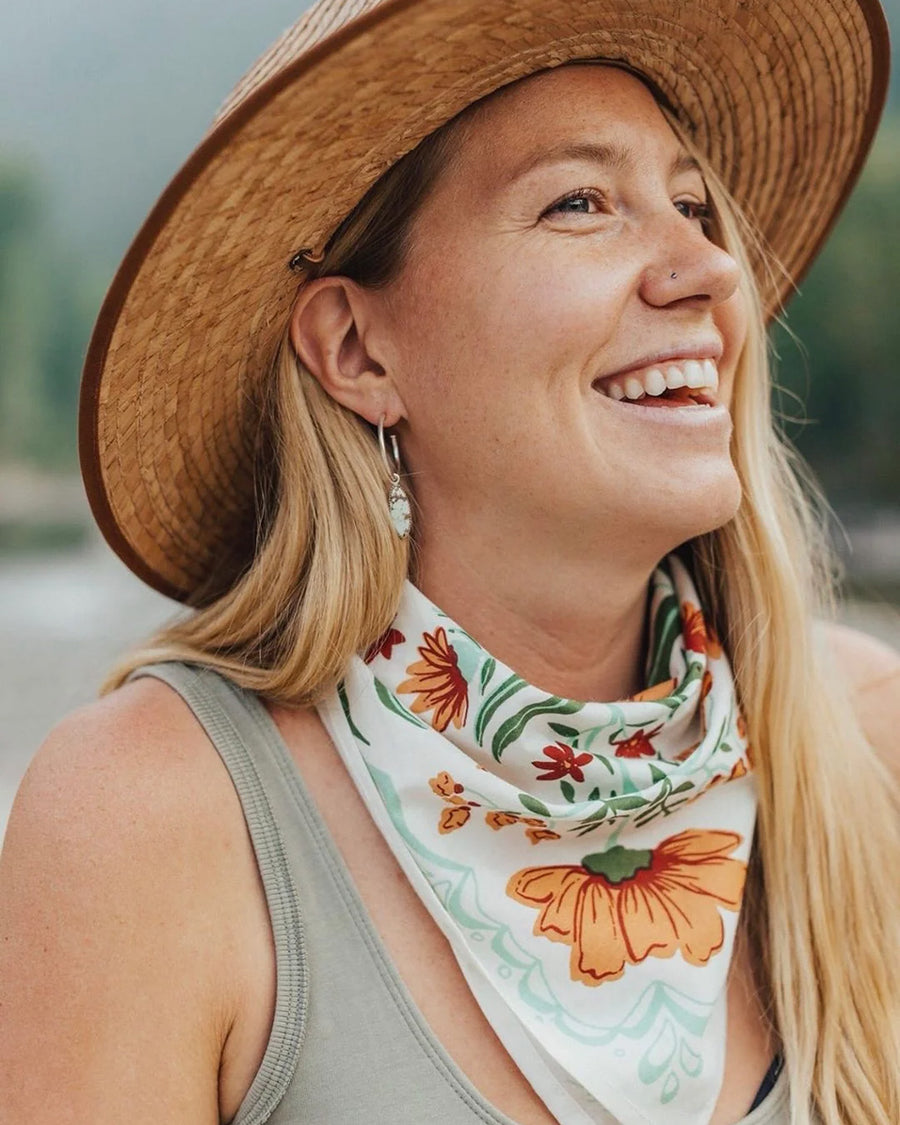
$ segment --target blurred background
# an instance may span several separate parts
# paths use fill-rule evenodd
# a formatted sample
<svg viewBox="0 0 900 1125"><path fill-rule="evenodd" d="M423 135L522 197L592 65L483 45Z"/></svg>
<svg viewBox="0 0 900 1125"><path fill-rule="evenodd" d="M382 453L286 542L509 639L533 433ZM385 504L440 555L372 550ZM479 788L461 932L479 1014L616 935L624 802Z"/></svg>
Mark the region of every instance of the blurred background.
<svg viewBox="0 0 900 1125"><path fill-rule="evenodd" d="M308 5L300 0L32 0L28 5L7 5L0 21L0 837L18 780L44 734L63 713L90 699L114 656L176 610L174 604L146 589L112 556L92 526L77 474L75 420L79 374L91 326L108 283L134 232L168 180L201 137L224 95L257 56ZM775 405L786 433L812 465L838 517L832 531L846 566L844 619L900 647L900 318L900 88L894 80L885 121L859 185L830 241L789 308L787 327L775 327L772 340L779 357ZM900 41L900 0L884 0L895 41Z"/></svg>

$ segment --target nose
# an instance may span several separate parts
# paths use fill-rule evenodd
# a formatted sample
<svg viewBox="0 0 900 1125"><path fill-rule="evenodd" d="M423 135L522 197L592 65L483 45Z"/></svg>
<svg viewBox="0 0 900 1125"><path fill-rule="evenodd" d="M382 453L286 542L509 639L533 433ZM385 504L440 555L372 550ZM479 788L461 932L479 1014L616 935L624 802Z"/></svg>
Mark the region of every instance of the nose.
<svg viewBox="0 0 900 1125"><path fill-rule="evenodd" d="M710 241L699 225L673 210L671 217L666 217L664 231L662 222L657 228L653 242L653 250L641 278L640 290L642 298L650 305L661 307L676 304L710 309L728 300L738 288L741 270L734 258L723 248Z"/></svg>

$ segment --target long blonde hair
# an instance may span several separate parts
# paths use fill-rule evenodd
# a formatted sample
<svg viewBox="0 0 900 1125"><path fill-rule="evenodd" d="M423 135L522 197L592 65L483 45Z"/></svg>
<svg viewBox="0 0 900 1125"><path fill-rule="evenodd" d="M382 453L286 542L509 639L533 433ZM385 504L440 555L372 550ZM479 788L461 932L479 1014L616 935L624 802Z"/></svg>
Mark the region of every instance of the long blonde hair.
<svg viewBox="0 0 900 1125"><path fill-rule="evenodd" d="M735 378L732 456L743 487L743 501L732 521L686 546L705 605L729 653L753 749L759 789L759 817L742 916L742 929L784 1054L792 1091L791 1125L810 1125L816 1112L824 1125L896 1125L900 1118L900 911L884 880L900 858L897 784L861 732L844 687L834 674L818 623L832 614L835 571L821 529L822 499L773 425L765 318L754 276L765 256L757 235L701 155L716 219L713 236L739 261L751 324ZM389 626L410 568L409 549L394 533L385 513L386 475L369 425L331 399L298 360L285 328L262 405L265 458L259 467L259 548L245 573L219 599L167 626L115 667L103 689L114 689L139 665L178 659L208 666L268 698L294 706L314 703L338 683L351 656L364 650ZM400 269L417 206L453 152L459 120L441 129L388 171L333 235L323 262L310 268L309 275L342 274L368 285L383 285ZM667 113L686 147L691 142Z"/></svg>

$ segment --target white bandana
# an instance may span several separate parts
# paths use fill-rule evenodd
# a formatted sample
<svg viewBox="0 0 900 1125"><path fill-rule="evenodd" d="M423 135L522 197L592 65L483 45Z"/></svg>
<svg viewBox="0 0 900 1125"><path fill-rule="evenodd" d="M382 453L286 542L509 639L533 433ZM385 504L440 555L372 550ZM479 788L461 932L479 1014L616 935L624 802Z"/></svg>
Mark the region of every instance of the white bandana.
<svg viewBox="0 0 900 1125"><path fill-rule="evenodd" d="M646 691L623 701L583 703L546 694L500 664L408 582L394 624L318 710L372 815L417 892L449 940L469 985L498 1036L552 1113L565 1125L615 1121L625 1125L702 1125L709 1121L722 1083L725 1041L725 988L755 820L756 788L728 661L704 620L690 574L673 555L653 573Z"/></svg>

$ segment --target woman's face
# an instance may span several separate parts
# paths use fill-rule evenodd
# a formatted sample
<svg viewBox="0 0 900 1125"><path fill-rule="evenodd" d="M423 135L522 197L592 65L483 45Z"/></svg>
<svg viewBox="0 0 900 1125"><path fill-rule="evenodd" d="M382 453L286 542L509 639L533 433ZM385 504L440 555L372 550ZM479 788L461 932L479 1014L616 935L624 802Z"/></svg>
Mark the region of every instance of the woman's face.
<svg viewBox="0 0 900 1125"><path fill-rule="evenodd" d="M574 550L664 551L731 518L741 495L729 452L733 379L747 327L735 260L709 240L704 228L705 186L645 85L615 67L578 65L541 73L492 97L465 124L457 151L416 217L407 260L398 278L379 294L391 376L402 404L401 454L421 511L419 532L446 527L500 538L523 549L551 533ZM696 386L656 393L683 382Z"/></svg>

